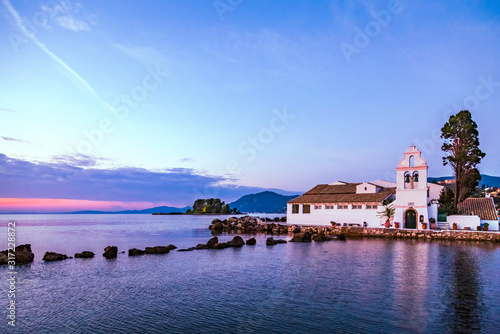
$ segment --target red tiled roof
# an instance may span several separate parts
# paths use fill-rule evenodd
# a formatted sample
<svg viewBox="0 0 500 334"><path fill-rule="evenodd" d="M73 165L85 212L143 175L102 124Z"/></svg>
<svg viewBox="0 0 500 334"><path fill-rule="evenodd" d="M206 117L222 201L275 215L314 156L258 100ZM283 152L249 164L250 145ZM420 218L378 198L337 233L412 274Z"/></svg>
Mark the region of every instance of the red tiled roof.
<svg viewBox="0 0 500 334"><path fill-rule="evenodd" d="M491 220L495 221L499 219L498 218L493 200L490 198L468 198L463 202L458 205L458 209L461 214L468 215L475 215L479 216L481 220Z"/></svg>
<svg viewBox="0 0 500 334"><path fill-rule="evenodd" d="M385 188L378 186L376 187L382 188L376 193L364 193L356 194L356 186L361 183L347 183L344 185L333 185L321 184L316 186L302 195L288 202L292 204L313 203L376 203L381 202L387 198L390 195L395 193L395 188Z"/></svg>

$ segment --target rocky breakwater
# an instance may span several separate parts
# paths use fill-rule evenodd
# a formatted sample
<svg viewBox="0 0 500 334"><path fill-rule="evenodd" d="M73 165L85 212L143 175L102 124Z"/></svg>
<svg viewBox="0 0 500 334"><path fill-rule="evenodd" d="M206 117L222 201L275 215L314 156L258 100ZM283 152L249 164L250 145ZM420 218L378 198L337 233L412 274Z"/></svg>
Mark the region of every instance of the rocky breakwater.
<svg viewBox="0 0 500 334"><path fill-rule="evenodd" d="M284 234L288 233L288 225L280 224L281 223L286 223L286 217L281 218L277 217L273 219L247 216L238 218L234 216L224 220L214 219L209 227L209 228L214 233L230 232L245 233L259 232L263 233L280 234Z"/></svg>
<svg viewBox="0 0 500 334"><path fill-rule="evenodd" d="M31 248L31 244L25 244L16 247L14 252L7 250L0 252L0 265L6 265L10 261L14 261L15 265L19 265L26 264L33 262L34 258L34 254L32 252Z"/></svg>
<svg viewBox="0 0 500 334"><path fill-rule="evenodd" d="M146 247L145 250L134 248L128 250L128 255L131 256L139 256L147 254L166 254L173 250L177 248L175 245L169 244L171 245L165 246Z"/></svg>
<svg viewBox="0 0 500 334"><path fill-rule="evenodd" d="M235 236L233 239L227 242L219 242L219 241L218 237L214 237L209 240L206 244L198 244L197 246L188 248L186 249L180 249L177 251L191 251L195 250L214 249L237 248L243 247L245 245L245 241L239 236Z"/></svg>

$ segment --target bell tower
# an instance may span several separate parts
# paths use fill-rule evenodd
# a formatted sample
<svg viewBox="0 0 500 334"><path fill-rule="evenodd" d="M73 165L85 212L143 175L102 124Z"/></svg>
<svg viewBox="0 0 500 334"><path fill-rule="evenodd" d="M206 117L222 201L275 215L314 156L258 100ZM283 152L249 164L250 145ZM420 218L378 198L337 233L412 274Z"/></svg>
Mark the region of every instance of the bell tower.
<svg viewBox="0 0 500 334"><path fill-rule="evenodd" d="M404 190L417 189L427 189L427 177L428 167L426 161L421 156L421 152L412 144L404 154L404 158L399 163L397 167L397 189L399 190L406 189Z"/></svg>
<svg viewBox="0 0 500 334"><path fill-rule="evenodd" d="M394 219L402 224L402 228L422 228L422 223L427 223L429 218L428 207L428 186L427 181L428 167L426 162L421 156L421 152L412 144L406 151L403 158L399 163L397 167L397 178L396 199L394 206L396 210Z"/></svg>

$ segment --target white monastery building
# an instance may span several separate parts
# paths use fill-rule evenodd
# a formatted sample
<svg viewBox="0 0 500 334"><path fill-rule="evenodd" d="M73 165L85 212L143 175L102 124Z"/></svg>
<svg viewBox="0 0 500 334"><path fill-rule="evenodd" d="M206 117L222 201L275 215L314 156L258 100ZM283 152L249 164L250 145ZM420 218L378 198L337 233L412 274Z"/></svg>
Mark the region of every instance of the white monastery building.
<svg viewBox="0 0 500 334"><path fill-rule="evenodd" d="M391 202L395 209L395 213L390 223L394 227L416 229L422 229L424 222L430 228L429 219L434 218L437 222L438 214L438 199L443 186L427 182L428 167L426 161L421 157L421 153L415 146L411 145L396 168L397 178L396 183L381 180L359 183L350 183L338 181L331 184L319 184L299 197L287 202L287 218L289 224L310 225L327 225L334 224L342 226L382 227L387 219L377 214L384 209L384 204Z"/></svg>

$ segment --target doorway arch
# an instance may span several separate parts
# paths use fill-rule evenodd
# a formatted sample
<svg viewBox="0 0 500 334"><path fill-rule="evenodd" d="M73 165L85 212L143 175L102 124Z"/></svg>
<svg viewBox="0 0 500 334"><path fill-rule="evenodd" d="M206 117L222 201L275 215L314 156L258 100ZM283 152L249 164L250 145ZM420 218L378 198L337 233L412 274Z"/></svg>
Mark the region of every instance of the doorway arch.
<svg viewBox="0 0 500 334"><path fill-rule="evenodd" d="M417 227L417 212L412 208L410 208L405 211L404 219L405 217L405 222L404 227L408 229L416 229Z"/></svg>

